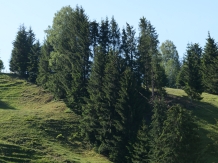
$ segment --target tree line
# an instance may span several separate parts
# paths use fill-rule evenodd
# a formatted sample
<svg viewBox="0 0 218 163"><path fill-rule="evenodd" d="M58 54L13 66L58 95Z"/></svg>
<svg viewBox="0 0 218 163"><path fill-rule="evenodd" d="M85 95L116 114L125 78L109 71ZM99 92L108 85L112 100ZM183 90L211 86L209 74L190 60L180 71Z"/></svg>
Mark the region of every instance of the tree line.
<svg viewBox="0 0 218 163"><path fill-rule="evenodd" d="M164 87L182 87L192 100L200 100L202 91L217 94L216 87L217 79L216 72L217 50L217 46L214 40L209 35L204 50L197 44L189 44L182 63L179 62L179 56L175 46L172 41L167 40L159 46L158 34L152 24L144 17L140 18L139 23L139 35L137 38L135 29L127 23L125 28L120 29L113 16L110 21L107 17L100 22L90 21L83 8L77 6L73 8L66 6L56 13L52 25L46 31L46 38L42 46L36 39L32 29L27 30L22 24L13 43L13 48L10 63L10 70L17 73L28 80L41 86L53 93L57 99L63 99L70 108L81 117L78 134L86 141L90 143L96 151L106 156L111 160L115 162L131 162L135 163L140 162L193 162L197 160L198 135L196 126L190 112L178 105L168 105L165 100L166 92Z"/></svg>

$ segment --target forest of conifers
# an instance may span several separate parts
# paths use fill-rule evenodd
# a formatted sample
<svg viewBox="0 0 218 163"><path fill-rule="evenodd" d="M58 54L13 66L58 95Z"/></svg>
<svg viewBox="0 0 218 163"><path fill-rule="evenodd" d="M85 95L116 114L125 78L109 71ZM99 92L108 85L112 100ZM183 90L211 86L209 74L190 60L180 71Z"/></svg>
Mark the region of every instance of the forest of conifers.
<svg viewBox="0 0 218 163"><path fill-rule="evenodd" d="M64 100L68 107L80 116L78 135L91 145L96 151L108 157L111 161L119 163L125 162L134 163L148 162L157 163L180 163L195 162L198 158L198 136L197 129L190 111L176 104L169 105L166 101L166 92L164 87L178 87L184 89L191 101L196 100L201 100L202 91L218 95L218 49L214 39L208 34L205 47L201 48L199 44L195 43L187 45L186 53L181 63L175 45L168 39L159 46L158 35L150 21L143 17L139 19L138 37L134 28L126 22L126 28L120 29L114 17L110 19L106 18L100 22L90 21L83 8L77 6L73 8L66 6L55 14L52 26L45 30L46 37L42 45L36 38L32 28L27 29L24 25L20 26L13 44L10 63L10 71L16 73L27 80L48 90L54 94L55 98Z"/></svg>

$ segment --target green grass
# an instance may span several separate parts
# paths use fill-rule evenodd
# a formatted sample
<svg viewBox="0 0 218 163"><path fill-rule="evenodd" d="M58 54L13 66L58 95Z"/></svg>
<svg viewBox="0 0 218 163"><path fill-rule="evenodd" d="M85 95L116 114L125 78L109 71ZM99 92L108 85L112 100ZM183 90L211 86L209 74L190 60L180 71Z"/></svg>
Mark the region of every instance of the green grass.
<svg viewBox="0 0 218 163"><path fill-rule="evenodd" d="M166 88L166 90L170 97L175 101L182 104L182 105L188 109L190 109L195 117L196 123L199 127L199 132L201 143L201 156L202 156L199 161L200 162L213 163L218 163L218 110L218 96L206 93L202 94L203 99L200 101L195 101L191 103L184 91L179 89Z"/></svg>
<svg viewBox="0 0 218 163"><path fill-rule="evenodd" d="M16 75L4 74L0 74L0 116L1 114L0 123L0 162L17 163L17 162L52 163L107 163L111 162L104 157L96 153L92 150L87 150L85 143L75 136L78 126L79 116L70 111L63 102L54 100L52 94L35 85L29 83L16 77Z"/></svg>
<svg viewBox="0 0 218 163"><path fill-rule="evenodd" d="M107 159L91 150L87 150L87 145L75 135L78 127L78 122L80 117L75 114L61 101L54 100L53 95L41 88L18 78L12 74L0 74L0 147L0 162L15 163L19 162L23 163L27 162L38 163L68 163L110 163ZM166 88L169 98L169 102L175 103L179 103L188 109L192 111L199 129L201 143L200 147L201 149L200 153L202 157L199 160L199 162L214 163L218 163L218 96L205 93L202 94L203 98L200 102L196 102L191 103L183 90L177 89Z"/></svg>

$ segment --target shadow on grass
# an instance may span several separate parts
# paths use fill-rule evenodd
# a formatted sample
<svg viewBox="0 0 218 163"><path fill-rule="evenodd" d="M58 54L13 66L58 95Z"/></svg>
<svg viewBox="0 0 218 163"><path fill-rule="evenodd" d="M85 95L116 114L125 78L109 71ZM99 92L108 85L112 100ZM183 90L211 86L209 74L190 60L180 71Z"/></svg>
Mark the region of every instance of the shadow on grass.
<svg viewBox="0 0 218 163"><path fill-rule="evenodd" d="M0 109L6 109L11 110L15 110L17 109L13 107L6 103L2 101L0 101Z"/></svg>
<svg viewBox="0 0 218 163"><path fill-rule="evenodd" d="M7 161L12 162L30 162L31 160L32 158L33 160L36 153L35 150L22 147L17 145L13 145L5 144L0 143L0 151L1 151L0 155L0 159L1 159L7 162Z"/></svg>
<svg viewBox="0 0 218 163"><path fill-rule="evenodd" d="M196 101L191 102L189 98L186 96L181 97L173 95L168 95L167 99L171 105L175 104L179 104L183 106L185 108L192 111L195 116L199 119L205 121L210 124L216 124L216 118L218 121L218 107L217 107L212 104L206 102Z"/></svg>
<svg viewBox="0 0 218 163"><path fill-rule="evenodd" d="M202 125L206 125L206 128L205 128L199 127L200 147L199 145L200 150L200 154L201 156L199 162L200 163L211 162L217 162L218 148L218 135L217 131L218 127L218 121L217 123L218 117L218 107L208 102L195 101L191 102L189 98L186 96L181 97L173 95L168 95L167 99L169 104L169 105L178 104L179 104L185 108L192 111L193 115L199 120Z"/></svg>

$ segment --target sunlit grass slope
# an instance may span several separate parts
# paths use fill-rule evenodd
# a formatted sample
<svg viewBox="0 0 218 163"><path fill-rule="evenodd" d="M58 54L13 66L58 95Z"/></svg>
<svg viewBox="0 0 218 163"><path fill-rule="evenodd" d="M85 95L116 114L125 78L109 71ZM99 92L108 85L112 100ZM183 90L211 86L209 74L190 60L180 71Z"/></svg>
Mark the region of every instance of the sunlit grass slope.
<svg viewBox="0 0 218 163"><path fill-rule="evenodd" d="M91 150L85 150L83 142L76 137L75 138L79 117L69 110L63 102L54 100L52 95L41 88L27 82L16 77L16 75L0 74L0 163L9 162L15 163L19 162L23 163L27 162L56 163L100 163L110 163L107 159L102 156L97 154Z"/></svg>
<svg viewBox="0 0 218 163"><path fill-rule="evenodd" d="M169 95L170 96L177 102L182 104L182 105L188 109L192 110L193 114L194 115L196 120L196 124L199 126L199 130L201 143L201 157L199 161L199 162L212 163L218 163L218 96L206 93L202 94L203 99L199 102L194 101L196 102L191 103L184 91L179 89L175 89L167 88L166 90Z"/></svg>

